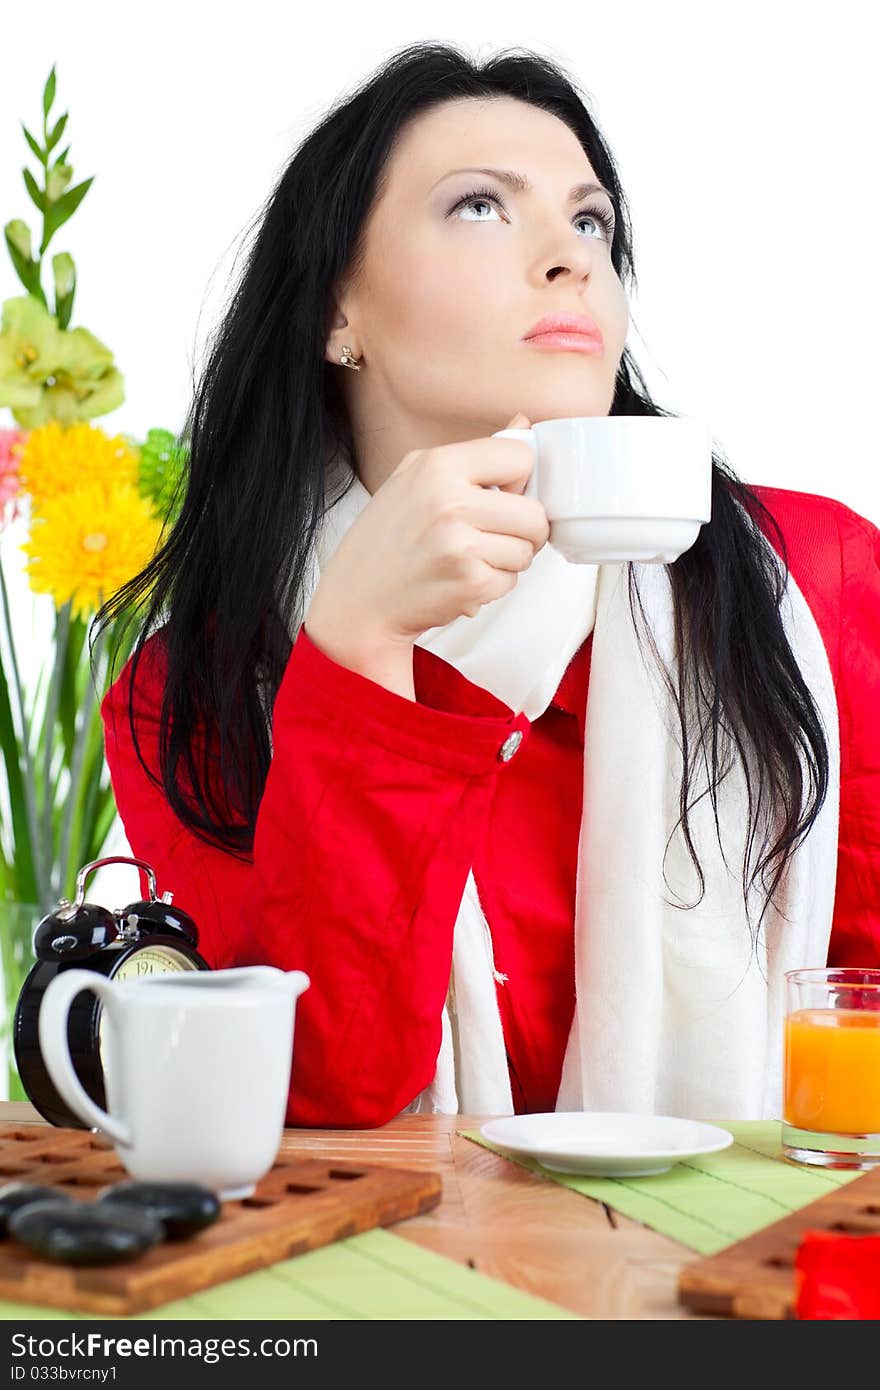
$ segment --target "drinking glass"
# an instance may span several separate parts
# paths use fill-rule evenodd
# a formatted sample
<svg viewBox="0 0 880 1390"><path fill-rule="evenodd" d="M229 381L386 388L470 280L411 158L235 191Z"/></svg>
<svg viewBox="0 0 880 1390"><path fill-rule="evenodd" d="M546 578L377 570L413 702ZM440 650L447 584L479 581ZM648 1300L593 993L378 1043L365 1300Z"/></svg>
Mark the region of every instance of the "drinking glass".
<svg viewBox="0 0 880 1390"><path fill-rule="evenodd" d="M786 972L786 1008L784 1044L784 1089L782 1141L785 1156L798 1162L833 1168L868 1169L880 1163L880 969L844 968L803 969Z"/></svg>

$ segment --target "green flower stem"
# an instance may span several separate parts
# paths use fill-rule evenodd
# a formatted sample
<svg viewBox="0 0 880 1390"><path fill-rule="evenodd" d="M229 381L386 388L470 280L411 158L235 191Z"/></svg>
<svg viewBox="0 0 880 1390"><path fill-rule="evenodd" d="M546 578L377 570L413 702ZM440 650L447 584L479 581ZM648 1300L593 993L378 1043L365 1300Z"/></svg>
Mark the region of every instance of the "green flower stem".
<svg viewBox="0 0 880 1390"><path fill-rule="evenodd" d="M14 685L21 723L23 752L25 765L24 794L34 875L40 903L45 902L47 889L42 848L39 837L35 788L35 773L30 750L30 729L25 706L23 690L17 661L8 595L2 564L0 564L0 599L12 666Z"/></svg>
<svg viewBox="0 0 880 1390"><path fill-rule="evenodd" d="M0 866L3 880L0 886L0 903L9 901L34 902L37 893L26 805L25 782L22 771L20 737L16 730L5 667L0 660L0 761L6 768L5 786L9 801L11 834L0 850ZM10 858L6 857L8 847Z"/></svg>
<svg viewBox="0 0 880 1390"><path fill-rule="evenodd" d="M52 679L48 696L44 748L44 765L43 840L51 865L53 845L52 828L52 764L55 745L55 729L60 698L60 687L69 634L71 603L70 599L61 609L57 610L55 644L55 659ZM50 881L47 885L49 893L53 894L53 885ZM72 795L73 788L72 784L68 796Z"/></svg>
<svg viewBox="0 0 880 1390"><path fill-rule="evenodd" d="M91 672L88 668L80 721L75 737L71 770L71 778L65 805L62 827L60 849L57 861L59 876L63 876L68 869L72 830L75 814L77 825L77 854L80 847L78 843L82 833L82 803L86 788L82 776L82 770L87 744L94 741L89 737L94 722L93 717L96 705L94 683L91 676ZM99 654L106 634L101 631L95 641L94 652ZM61 896L62 884L57 884L56 898Z"/></svg>
<svg viewBox="0 0 880 1390"><path fill-rule="evenodd" d="M82 782L83 789L77 809L72 838L77 863L68 873L71 878L73 869L100 856L103 840L97 838L96 824L101 793L101 782L105 765L103 741L103 727L99 709L95 708L92 713L85 755Z"/></svg>
<svg viewBox="0 0 880 1390"><path fill-rule="evenodd" d="M37 246L37 281L43 301L48 309L48 301L42 287L43 260L45 253L42 248L46 230L47 218L49 179L49 165L48 142L49 135L48 116L44 113L43 120L43 147L46 153L43 163L43 170L44 186L42 190L44 197L44 206L42 212L42 228Z"/></svg>
<svg viewBox="0 0 880 1390"><path fill-rule="evenodd" d="M99 710L94 705L91 711L78 789L72 817L72 825L66 869L68 883L74 884L77 870L84 864L100 856L107 831L101 832L97 822L104 824L104 817L98 814L99 799L103 793L100 784L104 767L103 728Z"/></svg>

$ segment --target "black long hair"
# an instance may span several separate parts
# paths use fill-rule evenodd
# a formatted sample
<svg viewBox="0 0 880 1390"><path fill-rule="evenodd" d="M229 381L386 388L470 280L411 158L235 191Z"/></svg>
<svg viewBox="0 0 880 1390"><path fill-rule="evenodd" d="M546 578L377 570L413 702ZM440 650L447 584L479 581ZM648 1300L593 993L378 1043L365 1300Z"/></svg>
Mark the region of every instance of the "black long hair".
<svg viewBox="0 0 880 1390"><path fill-rule="evenodd" d="M144 643L160 625L166 646L167 671L160 725L160 775L155 777L140 752L133 710L128 711L139 759L180 819L198 838L248 861L271 755L271 709L292 648L290 616L300 601L312 545L325 507L325 458L357 456L337 370L323 357L333 309L330 286L361 263L365 220L380 190L394 140L411 119L450 98L510 96L553 113L574 132L617 207L611 260L624 286L635 284L630 217L611 152L574 81L556 64L529 51L509 50L477 63L446 43L417 43L400 50L326 114L296 150L257 219L258 230L202 369L179 441L190 453L179 514L148 566L101 605L92 630L145 606L146 616L131 654L133 687ZM744 900L758 877L774 872L761 920L792 853L810 830L828 791L828 753L820 717L785 635L779 611L788 569L784 539L770 512L713 448L712 515L693 546L666 568L674 595L677 688L665 673L678 710L684 770L679 819L704 895L705 882L688 826L694 743L711 762L710 792L717 826L716 786L732 765L723 756L735 744L746 771L751 829L743 869ZM655 403L627 349L619 363L610 415L672 415ZM219 751L219 797L198 747L197 729L209 730ZM763 853L747 877L758 825L764 826ZM633 566L628 566L632 619L638 594ZM782 565L760 532L774 531ZM750 755L759 774L754 802Z"/></svg>

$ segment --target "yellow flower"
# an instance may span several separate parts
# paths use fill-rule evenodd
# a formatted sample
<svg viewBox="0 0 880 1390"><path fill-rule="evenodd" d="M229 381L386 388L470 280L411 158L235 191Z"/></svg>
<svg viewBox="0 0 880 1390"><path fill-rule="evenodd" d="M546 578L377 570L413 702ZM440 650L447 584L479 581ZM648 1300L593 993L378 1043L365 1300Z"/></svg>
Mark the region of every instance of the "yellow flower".
<svg viewBox="0 0 880 1390"><path fill-rule="evenodd" d="M29 431L20 459L19 474L22 489L30 494L35 508L42 509L46 501L85 483L101 483L108 492L121 484L137 484L140 452L122 435L109 436L101 429L83 421L66 427L51 421Z"/></svg>
<svg viewBox="0 0 880 1390"><path fill-rule="evenodd" d="M161 520L155 516L149 499L142 498L134 484L124 483L108 492L100 482L90 481L46 499L33 518L29 540L19 548L32 558L25 568L34 592L51 594L58 609L72 599L72 614L87 620L102 602L148 564L156 548L161 530Z"/></svg>

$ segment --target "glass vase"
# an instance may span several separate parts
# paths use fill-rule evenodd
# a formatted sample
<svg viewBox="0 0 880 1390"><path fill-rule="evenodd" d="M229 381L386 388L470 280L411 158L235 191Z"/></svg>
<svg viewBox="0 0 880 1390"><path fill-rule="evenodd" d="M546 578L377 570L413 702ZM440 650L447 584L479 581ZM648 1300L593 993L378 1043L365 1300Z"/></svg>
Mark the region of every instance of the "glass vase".
<svg viewBox="0 0 880 1390"><path fill-rule="evenodd" d="M27 1095L22 1085L15 1060L12 1031L16 1007L24 980L36 961L32 946L34 930L43 915L38 905L9 902L0 902L0 959L2 963L3 987L3 1014L1 1036L6 1052L7 1088L4 1100L28 1100Z"/></svg>

